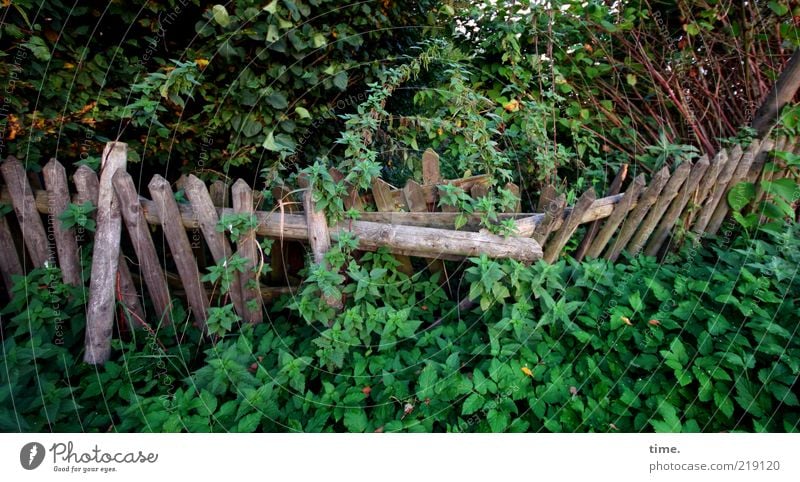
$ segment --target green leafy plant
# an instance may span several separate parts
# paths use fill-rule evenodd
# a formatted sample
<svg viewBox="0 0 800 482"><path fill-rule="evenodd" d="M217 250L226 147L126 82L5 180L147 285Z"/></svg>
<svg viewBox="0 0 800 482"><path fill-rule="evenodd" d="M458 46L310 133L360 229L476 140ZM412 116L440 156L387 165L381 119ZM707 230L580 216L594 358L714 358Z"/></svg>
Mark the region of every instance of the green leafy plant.
<svg viewBox="0 0 800 482"><path fill-rule="evenodd" d="M95 231L96 224L91 214L97 209L91 201L86 201L79 205L70 202L67 207L58 217L64 229L70 229L77 226L92 232Z"/></svg>

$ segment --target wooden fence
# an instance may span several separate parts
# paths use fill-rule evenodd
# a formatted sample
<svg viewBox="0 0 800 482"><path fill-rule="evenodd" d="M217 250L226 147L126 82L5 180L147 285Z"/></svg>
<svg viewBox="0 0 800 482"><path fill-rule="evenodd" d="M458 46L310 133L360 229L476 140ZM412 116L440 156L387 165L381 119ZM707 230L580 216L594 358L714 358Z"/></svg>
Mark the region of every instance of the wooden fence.
<svg viewBox="0 0 800 482"><path fill-rule="evenodd" d="M794 150L795 143L783 138L756 140L746 148L736 147L674 168L663 167L646 182L644 173L629 181L627 165L617 173L605 196L599 199L591 188L579 196L572 207L551 185L541 191L535 213L507 212L498 216L516 220L517 234L503 238L480 229L479 215L470 215L461 230L453 229L458 214L453 206L440 205L440 186L447 184L459 187L476 198L486 195L489 178L482 175L453 180L442 180L438 156L430 149L423 154L421 183L411 180L400 190L377 178L369 193L359 195L350 185L343 200L345 207L362 211L359 219L328 227L324 213L317 211L307 185L293 191L286 186L273 191L278 204L265 211L260 193L239 179L231 187L219 181L208 186L195 176L182 177L176 183L189 202L178 203L173 185L157 174L148 184L150 199L141 195L126 170L127 144L109 142L103 154L100 176L83 165L72 175L75 192L71 194L65 169L55 158L43 168L41 179L11 156L0 167L5 184L0 187L0 203L12 205L15 215L0 216L0 270L4 286L11 297L11 276L47 264L60 266L65 283L82 284L78 246L81 240L73 228L65 229L57 218L70 204L91 201L97 208L88 302L85 361L99 364L108 359L117 302L135 319L169 322L171 299L178 294L185 298L198 328L205 329L212 287L200 279L210 265L227 261L234 252L246 260L248 269L231 282L230 299L239 317L251 323L262 322L263 304L276 296L293 291L291 286L266 286L255 272L268 262L273 270L273 281L289 278L292 269L286 259L294 241L309 243L315 262L321 262L332 241L349 232L357 236L359 250L386 248L397 256L402 271L412 273L412 257L427 258L426 267L432 271L444 271L443 260L457 260L480 254L529 262L540 260L555 262L573 236L581 235L572 256L617 259L623 251L656 255L666 250L676 230L715 235L728 214L727 192L736 183L770 176L762 169L771 150ZM233 213L252 213L258 224L234 242L216 228L221 217ZM267 237L278 240L269 259L264 257L256 238ZM168 247L160 253L151 233L159 227ZM331 169L334 179L343 183L344 175ZM124 254L120 246L131 246L131 252ZM141 303L146 290L149 305ZM341 300L326 300L335 307ZM515 184L506 186L519 194Z"/></svg>

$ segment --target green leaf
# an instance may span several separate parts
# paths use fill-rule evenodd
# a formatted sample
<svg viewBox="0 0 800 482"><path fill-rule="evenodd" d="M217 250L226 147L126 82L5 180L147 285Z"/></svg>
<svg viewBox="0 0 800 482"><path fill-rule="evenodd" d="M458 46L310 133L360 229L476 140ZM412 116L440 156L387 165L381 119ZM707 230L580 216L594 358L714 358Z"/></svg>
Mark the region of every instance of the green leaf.
<svg viewBox="0 0 800 482"><path fill-rule="evenodd" d="M368 424L368 420L364 410L359 408L351 408L345 410L344 419L343 423L350 432L355 432L360 433L366 430Z"/></svg>
<svg viewBox="0 0 800 482"><path fill-rule="evenodd" d="M303 107L297 106L299 107L295 107L295 111L301 119L304 119L311 118L311 115L308 110Z"/></svg>
<svg viewBox="0 0 800 482"><path fill-rule="evenodd" d="M261 413L255 412L245 416L240 420L236 430L237 433L251 433L255 432L258 428L261 418Z"/></svg>
<svg viewBox="0 0 800 482"><path fill-rule="evenodd" d="M348 84L348 76L347 72L342 71L337 74L333 77L333 84L342 91L346 91Z"/></svg>
<svg viewBox="0 0 800 482"><path fill-rule="evenodd" d="M740 211L752 201L755 195L755 187L753 183L745 182L740 182L732 187L727 194L727 200L732 210L736 211Z"/></svg>
<svg viewBox="0 0 800 482"><path fill-rule="evenodd" d="M273 108L278 109L284 109L288 106L288 102L286 97L283 93L279 92L275 92L270 95L265 97L265 99Z"/></svg>
<svg viewBox="0 0 800 482"><path fill-rule="evenodd" d="M718 391L714 392L714 398L715 404L723 415L728 418L732 417L734 409L733 401L731 399L726 393Z"/></svg>
<svg viewBox="0 0 800 482"><path fill-rule="evenodd" d="M274 0L262 8L262 10L267 12L271 14L275 14L276 13L278 0Z"/></svg>
<svg viewBox="0 0 800 482"><path fill-rule="evenodd" d="M500 433L504 432L509 423L507 414L501 411L497 410L490 410L487 415L487 420L489 424L490 428L493 433Z"/></svg>
<svg viewBox="0 0 800 482"><path fill-rule="evenodd" d="M418 387L419 391L418 398L423 399L433 397L434 393L434 387L438 379L436 368L432 364L428 364L421 372L418 382Z"/></svg>
<svg viewBox="0 0 800 482"><path fill-rule="evenodd" d="M213 17L216 22L222 27L226 27L230 25L230 18L225 6L217 4L213 6L212 11Z"/></svg>
<svg viewBox="0 0 800 482"><path fill-rule="evenodd" d="M484 398L480 394L474 393L469 396L465 400L461 410L462 415L468 415L472 414L482 408L484 404Z"/></svg>

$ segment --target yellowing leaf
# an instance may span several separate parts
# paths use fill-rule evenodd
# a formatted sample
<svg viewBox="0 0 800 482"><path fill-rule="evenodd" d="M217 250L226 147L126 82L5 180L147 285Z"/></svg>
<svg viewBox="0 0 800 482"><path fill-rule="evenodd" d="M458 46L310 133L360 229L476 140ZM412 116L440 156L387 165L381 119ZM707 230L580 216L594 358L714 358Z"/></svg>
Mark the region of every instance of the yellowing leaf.
<svg viewBox="0 0 800 482"><path fill-rule="evenodd" d="M198 67L202 68L206 67L209 63L210 62L206 59L198 58L200 59L195 59L195 62Z"/></svg>
<svg viewBox="0 0 800 482"><path fill-rule="evenodd" d="M532 377L532 372L527 366L523 366L522 368L521 366L521 370L526 376L531 377Z"/></svg>
<svg viewBox="0 0 800 482"><path fill-rule="evenodd" d="M507 103L503 106L506 111L511 112L515 112L519 110L520 106L519 100L513 99Z"/></svg>
<svg viewBox="0 0 800 482"><path fill-rule="evenodd" d="M633 324L629 318L624 316L621 316L621 321L622 321L626 324L630 326L633 326Z"/></svg>

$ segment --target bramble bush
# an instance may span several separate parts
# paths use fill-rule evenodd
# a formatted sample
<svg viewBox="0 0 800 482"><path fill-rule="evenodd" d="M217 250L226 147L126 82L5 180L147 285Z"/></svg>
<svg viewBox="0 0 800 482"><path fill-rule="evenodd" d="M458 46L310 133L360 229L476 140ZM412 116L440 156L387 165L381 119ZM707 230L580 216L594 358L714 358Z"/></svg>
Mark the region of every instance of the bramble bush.
<svg viewBox="0 0 800 482"><path fill-rule="evenodd" d="M398 271L394 257L382 251L363 255L359 263L353 262L349 239L334 248L329 258L331 280L310 277L297 294L272 306L268 322L220 332L211 346L201 346L197 330L176 326L133 331L115 339L115 359L96 370L79 362L83 327L83 302L79 290L62 285L56 268L43 268L17 281L15 298L3 312L3 366L0 370L0 423L4 430L105 431L511 431L646 431L797 431L800 417L796 392L800 360L796 316L800 303L797 277L799 225L759 233L756 239L733 237L728 224L720 237L706 247L689 245L665 264L640 255L625 264L565 259L551 265L473 258L463 270L463 292L478 304L461 313L435 277L422 273L410 277ZM320 293L344 295L342 312L325 311ZM186 318L178 305L173 319Z"/></svg>

